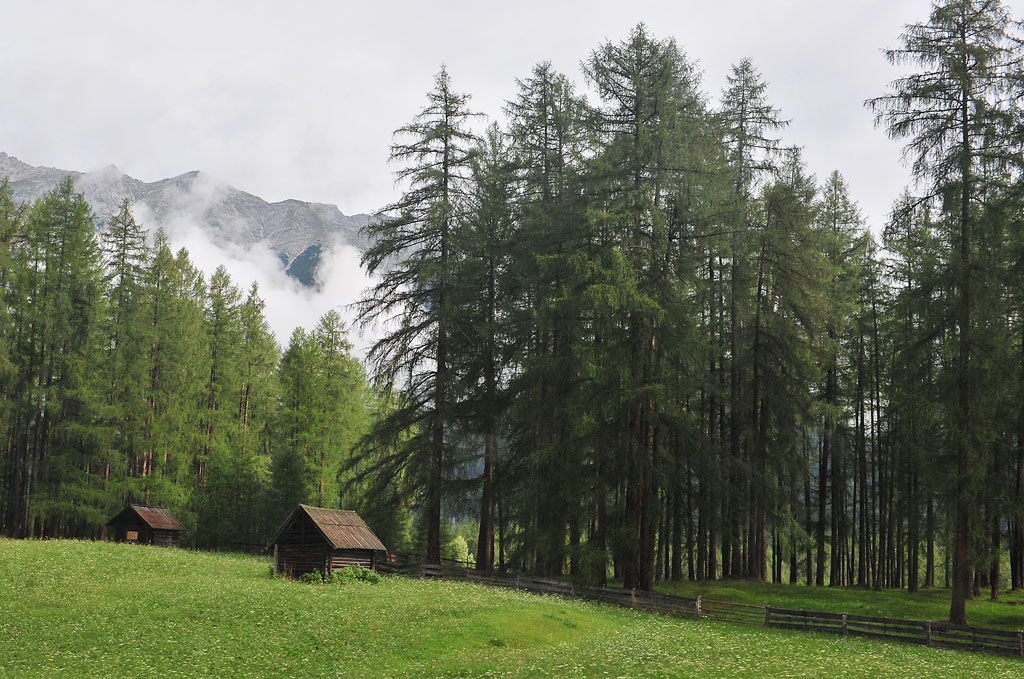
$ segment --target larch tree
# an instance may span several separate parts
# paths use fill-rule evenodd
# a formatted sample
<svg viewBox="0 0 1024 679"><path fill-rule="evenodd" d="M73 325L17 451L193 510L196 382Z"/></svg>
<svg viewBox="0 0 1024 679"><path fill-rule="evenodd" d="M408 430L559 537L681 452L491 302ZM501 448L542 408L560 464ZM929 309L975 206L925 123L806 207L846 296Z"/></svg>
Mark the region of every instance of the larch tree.
<svg viewBox="0 0 1024 679"><path fill-rule="evenodd" d="M974 344L977 296L987 294L974 284L976 265L974 258L985 225L979 222L986 190L986 167L1006 162L1019 142L1008 134L1008 105L1013 73L1009 66L1018 64L1016 42L1010 40L1010 19L1000 0L948 0L934 3L927 23L907 25L899 47L885 52L891 63L913 65L920 69L893 82L893 92L868 102L876 113L876 121L895 139L909 138L905 151L917 179L941 202L950 230L948 242L954 254L950 261L956 272L956 425L952 435L955 447L953 580L950 621L956 624L966 624L965 603L970 594L970 551L980 484L989 454L980 443L982 433L977 405L977 351Z"/></svg>
<svg viewBox="0 0 1024 679"><path fill-rule="evenodd" d="M109 429L98 415L102 400L101 372L92 368L100 362L103 270L90 207L69 177L36 203L28 216L25 250L26 266L18 285L29 308L20 321L25 324L17 349L23 358L18 396L22 416L16 419L13 435L20 449L27 451L26 505L18 535L96 535L110 506L102 493L106 461L101 454L108 443Z"/></svg>
<svg viewBox="0 0 1024 679"><path fill-rule="evenodd" d="M732 181L729 219L730 241L728 253L729 286L728 375L728 455L724 471L731 491L725 501L727 505L722 548L723 575L740 575L746 572L742 556L743 517L750 509L745 495L751 483L743 457L743 443L750 433L749 408L744 404L743 391L744 364L748 361L746 347L742 347L745 329L751 310L749 273L752 225L750 205L758 187L775 172L779 140L774 134L788 124L766 98L767 84L749 59L742 59L727 76L728 86L723 94L719 116Z"/></svg>
<svg viewBox="0 0 1024 679"><path fill-rule="evenodd" d="M509 459L502 476L505 496L519 498L505 514L505 524L518 526L521 563L542 572L560 572L567 557L566 532L578 535L580 503L587 481L578 471L584 436L578 427L587 418L580 412L578 352L583 348L581 291L587 234L581 179L581 157L586 145L586 106L567 77L545 62L535 66L528 78L517 81L518 93L505 109L509 119L509 152L516 178L511 208L515 222L508 241L509 268L504 287L508 314L505 320L513 376L508 386ZM522 472L535 469L536 481L526 483ZM571 557L574 571L582 565L578 553ZM569 536L568 550L577 549L578 539Z"/></svg>
<svg viewBox="0 0 1024 679"><path fill-rule="evenodd" d="M511 200L514 182L514 165L509 158L508 141L495 124L487 129L473 163L473 187L467 223L466 261L460 273L461 304L460 329L453 338L463 367L459 370L465 383L466 401L470 406L460 415L470 431L483 437L483 461L476 563L477 569L490 570L494 566L495 522L497 491L496 475L499 458L499 436L504 408L504 382L507 360L508 332L505 326L508 310L505 288L508 283L509 247L513 222Z"/></svg>
<svg viewBox="0 0 1024 679"><path fill-rule="evenodd" d="M428 563L440 563L441 535L441 510L448 445L448 428L453 424L457 397L449 352L451 326L457 310L454 293L457 269L463 256L461 240L463 213L476 137L468 127L473 115L467 108L469 96L454 92L447 71L442 67L428 96L428 106L409 124L397 130L390 160L404 165L396 175L408 188L399 200L383 209L364 231L371 244L361 260L368 273L380 278L360 304L359 319L365 324L380 322L384 335L370 348L369 357L376 382L383 386L395 386L398 404L377 425L366 443L368 453L379 457L380 465L394 472L410 464L417 468L413 476L423 493L423 519L426 525L426 556Z"/></svg>
<svg viewBox="0 0 1024 679"><path fill-rule="evenodd" d="M113 483L121 483L126 500L149 503L151 499L147 478L154 473L153 451L147 439L146 423L149 415L146 395L149 379L147 348L151 342L145 317L146 294L144 273L149 253L146 244L146 232L135 220L129 199L124 198L117 214L111 216L99 238L107 269L105 334L104 373L111 378L105 387L108 393L109 419L113 434L110 454L114 457L106 463L105 476Z"/></svg>

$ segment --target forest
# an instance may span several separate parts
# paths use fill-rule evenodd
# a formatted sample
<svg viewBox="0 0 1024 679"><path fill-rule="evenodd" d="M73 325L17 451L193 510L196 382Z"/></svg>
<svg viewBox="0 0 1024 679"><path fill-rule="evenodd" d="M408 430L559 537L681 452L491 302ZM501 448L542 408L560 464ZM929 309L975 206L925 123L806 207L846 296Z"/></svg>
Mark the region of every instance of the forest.
<svg viewBox="0 0 1024 679"><path fill-rule="evenodd" d="M783 135L789 122L772 102L769 85L749 58L738 60L713 101L694 62L675 41L638 24L623 40L600 43L582 62L582 85L543 62L517 82L499 123L485 124L442 66L422 111L396 133L391 155L404 193L367 227L363 267L376 280L359 305L358 322L378 332L364 366L353 356L340 315L329 313L311 331L297 330L282 353L267 326L257 289L241 294L222 269L207 280L158 232L149 237L128 204L97 234L88 206L68 181L34 205L15 205L0 183L0 534L97 537L104 522L127 500L166 505L181 513L196 547L232 549L260 543L295 502L358 509L389 547L414 549L439 562L456 521L473 520L476 568L518 569L648 590L659 580L736 578L877 589L949 586L952 622L964 623L966 599L1024 587L1024 49L1020 27L999 0L943 0L884 54L903 74L870 102L879 132L902 142L915 183L896 188L888 222L870 231L840 171L816 178Z"/></svg>
<svg viewBox="0 0 1024 679"><path fill-rule="evenodd" d="M7 180L0 180L0 287L5 297L0 309L0 426L4 435L0 493L0 534L40 537L96 537L125 501L171 507L188 529L190 542L197 547L251 550L264 542L285 514L299 501L332 506L349 501L341 469L346 453L366 431L377 407L360 362L352 356L342 318L332 310L310 332L296 329L283 353L269 329L256 285L243 295L221 267L206 281L183 250L174 254L162 230L149 237L133 216L127 198L100 234L96 231L90 207L68 179L34 205L14 205Z"/></svg>

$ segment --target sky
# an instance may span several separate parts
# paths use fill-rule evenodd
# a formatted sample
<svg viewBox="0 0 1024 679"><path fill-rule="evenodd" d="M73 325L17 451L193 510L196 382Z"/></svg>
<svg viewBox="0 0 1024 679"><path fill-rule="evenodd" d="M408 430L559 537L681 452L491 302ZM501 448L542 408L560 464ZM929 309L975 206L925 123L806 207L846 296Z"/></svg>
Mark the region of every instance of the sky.
<svg viewBox="0 0 1024 679"><path fill-rule="evenodd" d="M749 56L768 84L767 97L790 123L782 142L803 147L808 168L822 180L834 169L842 172L871 227L879 232L891 203L910 179L898 143L876 128L864 100L883 94L902 71L886 62L882 49L896 46L904 25L928 19L928 0L692 0L613 2L602 0L523 0L514 4L463 0L401 2L303 1L298 2L52 0L4 4L0 51L0 149L28 163L89 172L112 163L131 176L150 182L198 169L271 202L291 198L337 204L344 214L374 211L399 197L388 155L393 132L420 111L440 65L446 64L455 90L472 94L471 108L499 120L503 106L536 63L545 60L584 86L579 64L602 42L623 40L639 21L657 38L672 37L703 74L703 89L716 102L732 65ZM309 293L289 310L287 293L267 305L282 343L296 324L313 325L317 319L298 316L352 301L361 283L351 251L326 266L333 272L318 304ZM228 268L246 286L244 253L225 253L240 260ZM188 249L208 246L201 234L189 231ZM280 284L271 271L259 270L264 288ZM1013 16L1024 14L1024 0L1006 2Z"/></svg>

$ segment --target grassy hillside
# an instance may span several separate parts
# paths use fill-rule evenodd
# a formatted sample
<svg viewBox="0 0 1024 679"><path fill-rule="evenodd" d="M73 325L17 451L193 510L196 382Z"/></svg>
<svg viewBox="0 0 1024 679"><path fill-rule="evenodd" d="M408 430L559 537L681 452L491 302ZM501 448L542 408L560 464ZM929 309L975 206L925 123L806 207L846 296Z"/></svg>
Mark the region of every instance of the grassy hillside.
<svg viewBox="0 0 1024 679"><path fill-rule="evenodd" d="M378 585L313 586L269 578L266 559L131 546L67 541L0 541L0 677L329 677L512 676L535 677L901 677L912 676L1021 677L1024 663L1016 659L714 623L679 620L596 605L466 585L391 578Z"/></svg>
<svg viewBox="0 0 1024 679"><path fill-rule="evenodd" d="M662 582L657 584L657 589L666 593L690 597L702 596L706 598L741 603L774 605L779 607L920 620L943 621L949 619L950 591L944 588L925 589L911 595L904 590L867 591L856 588L807 587L802 585L774 584L736 580L712 582ZM1024 592L1002 592L1000 600L992 601L986 589L982 596L967 604L968 624L975 626L1015 630L1024 628Z"/></svg>

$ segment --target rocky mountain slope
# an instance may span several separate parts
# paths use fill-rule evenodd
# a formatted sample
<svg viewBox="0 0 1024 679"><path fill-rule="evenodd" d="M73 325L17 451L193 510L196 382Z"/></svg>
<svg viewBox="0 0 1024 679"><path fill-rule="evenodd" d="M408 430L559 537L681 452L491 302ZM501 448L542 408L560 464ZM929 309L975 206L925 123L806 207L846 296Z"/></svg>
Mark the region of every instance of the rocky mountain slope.
<svg viewBox="0 0 1024 679"><path fill-rule="evenodd" d="M233 187L206 173L193 171L175 177L147 183L126 175L113 165L87 173L30 165L0 151L0 177L9 177L15 200L32 202L51 189L64 177L71 176L92 207L99 228L118 210L122 199L126 196L133 202L136 215L150 231L161 226L173 233L175 225L186 224L201 226L217 244L250 247L262 242L277 254L288 273L308 285L315 285L316 270L322 251L340 242L363 248L366 244L357 231L371 219L367 214L345 215L334 205L288 200L272 203Z"/></svg>

